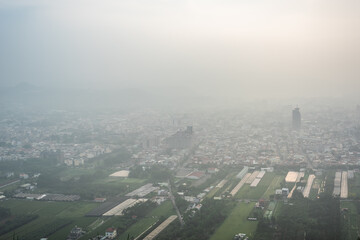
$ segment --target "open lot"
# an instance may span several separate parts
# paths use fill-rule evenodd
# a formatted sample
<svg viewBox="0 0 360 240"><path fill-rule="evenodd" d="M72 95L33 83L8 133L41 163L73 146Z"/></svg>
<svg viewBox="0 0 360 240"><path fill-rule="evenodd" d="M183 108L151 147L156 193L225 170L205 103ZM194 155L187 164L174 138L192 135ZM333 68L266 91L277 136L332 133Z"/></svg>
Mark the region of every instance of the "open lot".
<svg viewBox="0 0 360 240"><path fill-rule="evenodd" d="M289 171L287 174L286 178L285 176L285 180L287 183L292 182L290 183L295 183L297 180L299 172Z"/></svg>
<svg viewBox="0 0 360 240"><path fill-rule="evenodd" d="M122 177L127 178L129 175L130 171L126 170L120 170L122 171L118 171L113 173L108 176L112 177Z"/></svg>
<svg viewBox="0 0 360 240"><path fill-rule="evenodd" d="M240 233L244 233L251 237L255 232L257 227L258 221L248 221L247 218L249 214L252 210L255 204L256 203L247 203L239 202L236 206L231 212L231 213L228 217L219 228L218 228L210 239L211 240L229 240L233 239L234 235Z"/></svg>

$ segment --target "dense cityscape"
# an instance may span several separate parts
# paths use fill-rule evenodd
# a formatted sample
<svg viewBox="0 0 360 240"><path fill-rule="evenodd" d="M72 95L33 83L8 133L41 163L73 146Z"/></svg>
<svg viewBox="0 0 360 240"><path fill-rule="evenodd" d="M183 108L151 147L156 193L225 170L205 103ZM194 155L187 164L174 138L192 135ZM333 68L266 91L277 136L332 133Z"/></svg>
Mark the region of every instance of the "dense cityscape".
<svg viewBox="0 0 360 240"><path fill-rule="evenodd" d="M132 154L132 158L142 165L151 164L161 164L173 167L177 167L185 154L192 150L191 155L187 162L199 165L204 164L223 165L244 164L264 166L283 165L306 166L310 167L338 165L359 165L358 135L360 107L351 111L331 109L308 113L307 118L301 122L301 115L291 118L291 112L233 113L178 114L170 115L165 113L153 111L136 112L127 114L119 115L108 114L84 117L72 112L52 112L48 115L41 115L36 118L25 116L21 119L16 119L10 115L2 120L0 124L0 161L24 160L44 157L47 153L56 155L60 164L65 164L69 166L82 166L92 159L120 148L125 148ZM171 154L163 154L166 148L172 148ZM298 107L294 111L300 113ZM189 136L185 136L188 131Z"/></svg>
<svg viewBox="0 0 360 240"><path fill-rule="evenodd" d="M189 227L188 222L194 221L197 212L208 211L214 207L220 207L228 211L218 216L221 220L199 229L200 233L210 227L215 228L206 234L196 235L198 239L264 239L268 237L275 239L291 239L304 230L296 229L287 235L280 230L283 226L274 220L283 216L286 208L293 205L294 197L301 193L302 199L310 199L314 202L326 193L346 206L360 197L357 181L360 176L359 168L360 160L360 108L326 108L308 111L297 107L286 106L262 111L248 110L174 113L169 114L158 110L146 110L115 114L109 113L81 115L71 111L53 111L42 114L21 116L11 113L3 117L0 124L1 184L0 206L9 207L11 212L19 204L41 203L40 209L52 202L85 205L79 216L81 220L61 218L45 226L52 230L47 232L42 228L32 231L25 229L33 222L44 220L47 216L28 214L4 228L1 233L3 239L10 239L14 235L26 239L48 238L53 239L153 239L188 238L173 230L179 224L185 229ZM239 211L246 206L250 212L240 212L245 215L236 228L227 226L234 212ZM143 226L144 222L158 207L166 212ZM342 222L333 227L339 232L346 231L347 223ZM355 236L357 231L353 230L345 236ZM140 227L144 232L133 231ZM268 224L266 232L261 229ZM99 229L106 230L102 235ZM308 229L309 237L313 233Z"/></svg>

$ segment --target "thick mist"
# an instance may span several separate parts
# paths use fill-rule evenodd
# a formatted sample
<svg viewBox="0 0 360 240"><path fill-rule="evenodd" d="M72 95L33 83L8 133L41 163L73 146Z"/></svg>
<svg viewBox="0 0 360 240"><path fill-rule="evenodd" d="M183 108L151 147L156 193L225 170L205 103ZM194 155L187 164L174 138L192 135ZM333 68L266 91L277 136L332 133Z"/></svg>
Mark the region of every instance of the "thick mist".
<svg viewBox="0 0 360 240"><path fill-rule="evenodd" d="M356 98L359 87L360 41L360 2L351 0L345 2L340 0L322 1L183 1L81 1L4 1L0 2L0 79L2 88L12 87L24 82L39 87L59 91L60 98L69 94L61 94L62 90L100 91L107 96L131 89L148 92L160 99L165 95L177 95L181 98L203 101L211 100L224 103L258 99L313 98L331 97L342 100Z"/></svg>

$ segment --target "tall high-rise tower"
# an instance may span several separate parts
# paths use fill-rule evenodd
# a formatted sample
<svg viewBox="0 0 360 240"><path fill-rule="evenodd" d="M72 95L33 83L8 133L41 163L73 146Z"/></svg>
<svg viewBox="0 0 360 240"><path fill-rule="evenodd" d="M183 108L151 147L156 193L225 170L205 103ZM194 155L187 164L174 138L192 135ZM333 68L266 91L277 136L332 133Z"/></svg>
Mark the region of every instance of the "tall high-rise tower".
<svg viewBox="0 0 360 240"><path fill-rule="evenodd" d="M301 117L300 110L297 106L292 112L292 124L293 130L300 130L301 126Z"/></svg>

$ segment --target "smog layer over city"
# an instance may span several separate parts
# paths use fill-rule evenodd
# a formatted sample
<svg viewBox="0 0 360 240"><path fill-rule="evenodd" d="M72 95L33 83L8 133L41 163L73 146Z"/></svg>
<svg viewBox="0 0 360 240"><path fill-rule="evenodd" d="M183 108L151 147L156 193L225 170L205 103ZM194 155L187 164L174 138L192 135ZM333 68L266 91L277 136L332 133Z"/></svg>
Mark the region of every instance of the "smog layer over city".
<svg viewBox="0 0 360 240"><path fill-rule="evenodd" d="M225 0L152 0L0 0L0 240L106 240L207 240L360 240L360 0L275 0L271 1Z"/></svg>

